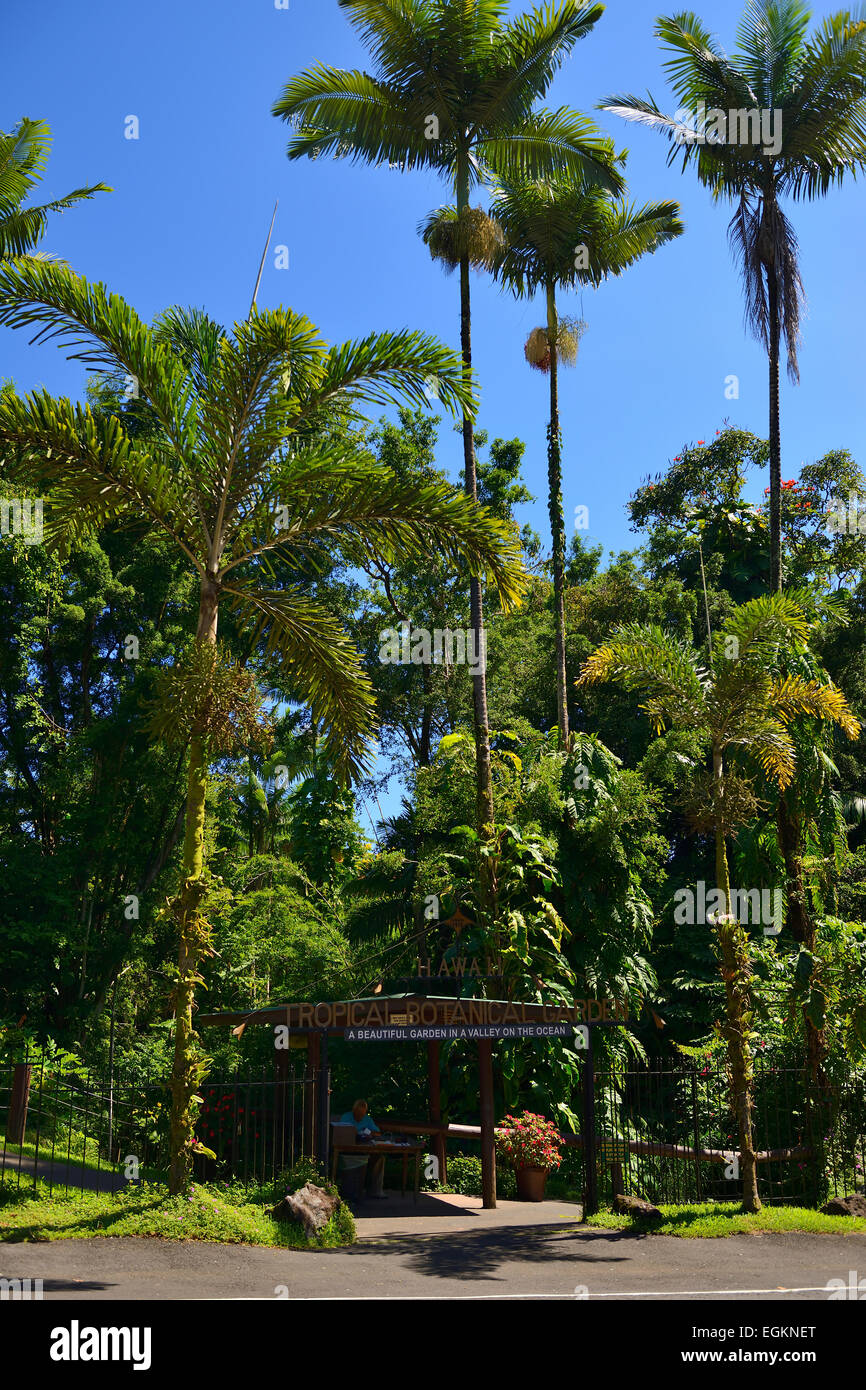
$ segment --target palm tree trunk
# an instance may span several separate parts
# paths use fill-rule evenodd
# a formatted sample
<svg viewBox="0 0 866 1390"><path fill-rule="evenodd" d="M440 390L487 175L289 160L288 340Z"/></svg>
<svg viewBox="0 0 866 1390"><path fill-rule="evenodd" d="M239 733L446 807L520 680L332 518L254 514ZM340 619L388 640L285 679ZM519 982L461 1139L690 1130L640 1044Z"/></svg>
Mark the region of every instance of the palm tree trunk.
<svg viewBox="0 0 866 1390"><path fill-rule="evenodd" d="M494 819L486 676L485 669L474 671L472 678L474 723L476 747L476 800L478 829L493 825ZM464 376L469 380L472 365L471 334L470 262L468 254L465 250L460 260L461 342ZM481 579L473 577L470 581L470 616L472 649L482 657L482 668L486 650ZM464 412L462 423L464 454L465 492L477 502L477 477L473 420L469 412ZM462 216L469 203L469 171L467 162L462 160L458 172L457 199L458 217Z"/></svg>
<svg viewBox="0 0 866 1390"><path fill-rule="evenodd" d="M779 800L777 812L777 829L779 845L785 863L787 886L787 907L786 922L795 940L813 957L816 949L816 930L804 877L802 840L803 832L801 819L789 806L784 795ZM806 1046L806 1061L811 1081L818 1086L825 1087L827 1080L823 1067L827 1052L825 1031L816 1027L809 1017L804 1006L802 1011Z"/></svg>
<svg viewBox="0 0 866 1390"><path fill-rule="evenodd" d="M746 933L731 911L731 890L724 832L718 823L715 834L716 874L717 886L723 891L725 902L725 920L718 923L717 929L726 999L726 1022L722 1030L726 1044L731 1092L731 1103L738 1127L743 1206L747 1212L758 1212L762 1208L757 1185L757 1169L752 1127L754 1069L748 1034L751 1021L751 1003L748 984L751 974ZM721 754L714 752L714 770L718 782L723 775Z"/></svg>
<svg viewBox="0 0 866 1390"><path fill-rule="evenodd" d="M550 416L548 428L548 473L549 491L548 504L551 529L554 590L557 714L561 749L566 749L569 733L565 649L564 579L566 543L562 493L561 440L558 399L558 320L553 283L547 285L547 330L550 353Z"/></svg>
<svg viewBox="0 0 866 1390"><path fill-rule="evenodd" d="M191 1175L197 1114L193 1098L204 1074L205 1058L199 1053L193 1022L193 1006L199 964L208 947L209 929L199 909L206 887L203 880L205 807L208 761L204 736L196 733L190 741L187 797L181 891L176 901L179 929L178 974L174 997L175 1019L175 1041L171 1083L171 1141L169 1188L173 1196L186 1191ZM217 628L217 587L212 575L202 580L196 642L215 645Z"/></svg>
<svg viewBox="0 0 866 1390"><path fill-rule="evenodd" d="M770 485L771 592L780 592L782 587L781 537L781 471L779 366L780 328L778 290L774 267L770 265L767 269L769 320L769 407Z"/></svg>

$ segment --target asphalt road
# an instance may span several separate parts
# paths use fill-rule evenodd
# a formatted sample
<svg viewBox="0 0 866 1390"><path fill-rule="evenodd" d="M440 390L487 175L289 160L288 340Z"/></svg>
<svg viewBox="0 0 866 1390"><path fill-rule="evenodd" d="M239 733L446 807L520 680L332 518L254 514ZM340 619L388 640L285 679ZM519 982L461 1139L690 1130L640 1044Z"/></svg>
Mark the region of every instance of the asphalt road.
<svg viewBox="0 0 866 1390"><path fill-rule="evenodd" d="M828 1280L866 1279L866 1235L753 1235L714 1239L683 1239L548 1226L365 1241L344 1250L305 1252L154 1239L108 1238L0 1245L0 1277L42 1279L45 1298L88 1302L106 1300L314 1299L319 1298L382 1299L552 1299L717 1300L768 1302L828 1301Z"/></svg>

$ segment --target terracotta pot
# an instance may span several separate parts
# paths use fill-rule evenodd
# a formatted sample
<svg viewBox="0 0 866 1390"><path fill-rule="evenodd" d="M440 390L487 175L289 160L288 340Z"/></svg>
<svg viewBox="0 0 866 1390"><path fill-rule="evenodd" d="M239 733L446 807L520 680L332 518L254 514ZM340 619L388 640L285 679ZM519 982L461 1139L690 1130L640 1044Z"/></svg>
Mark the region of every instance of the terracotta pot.
<svg viewBox="0 0 866 1390"><path fill-rule="evenodd" d="M530 1202L541 1202L544 1198L548 1169L537 1166L525 1166L518 1169L516 1175L517 1196L519 1200Z"/></svg>

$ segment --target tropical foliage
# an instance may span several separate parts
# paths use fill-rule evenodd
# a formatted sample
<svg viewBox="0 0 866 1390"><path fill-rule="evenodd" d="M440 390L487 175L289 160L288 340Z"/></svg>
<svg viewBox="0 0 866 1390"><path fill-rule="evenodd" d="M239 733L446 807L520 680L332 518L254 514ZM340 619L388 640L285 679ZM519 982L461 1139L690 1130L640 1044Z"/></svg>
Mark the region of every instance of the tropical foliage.
<svg viewBox="0 0 866 1390"><path fill-rule="evenodd" d="M437 174L446 200L419 228L432 257L459 277L460 351L411 328L331 344L299 309L256 307L234 326L176 305L147 323L122 297L38 252L53 215L105 189L101 183L28 207L48 157L48 127L28 119L0 139L0 327L58 347L90 374L79 400L7 382L0 387L0 872L7 887L0 924L0 1047L42 1044L60 1072L120 1056L133 1076L171 1089L173 1194L184 1192L200 1142L208 1069L247 1059L272 1065L268 1030L198 1035L196 1009L245 1013L288 1002L426 993L542 1004L605 1001L619 1026L596 1030L595 1055L618 1078L632 1062L725 1056L731 1113L716 1118L720 1141L738 1147L744 1206L759 1211L756 1052L768 1049L802 1084L784 1142L830 1111L841 1081L866 1077L866 525L851 499L866 497L866 475L839 439L788 479L781 476L778 369L783 344L795 376L802 297L791 203L828 194L865 164L866 21L845 12L812 24L799 0L748 3L732 55L691 13L657 21L678 113L668 116L652 98L609 97L604 108L660 131L715 198L732 202L731 240L743 275L748 322L769 354L769 438L717 420L695 441L670 422L669 458L633 460L634 493L624 501L636 546L616 555L565 534L562 490L581 469L580 441L561 437L562 366L577 362L586 322L566 312L562 297L599 288L662 246L652 276L674 264L683 227L675 201L629 202L625 157L586 114L542 105L571 54L589 53L602 6L563 0L517 15L505 0L340 0L370 62L357 72L321 64L290 78L272 110L288 126L291 163L320 155ZM548 545L526 523L525 444L491 416L473 369L472 270L536 306L524 355L547 379ZM493 1074L503 1157L554 1166L561 1131L580 1131L581 1038L571 1036L498 1041ZM426 1113L429 1080L412 1047L330 1043L334 1092L412 1115ZM474 1043L455 1038L440 1049L441 1106L446 1119L475 1120L480 1087ZM780 112L781 130L750 125L745 141L717 140L690 111ZM462 435L462 487L449 480L442 416ZM682 909L708 883L715 899L703 922ZM742 910L743 894L772 904L771 924ZM39 534L7 522L38 506Z"/></svg>

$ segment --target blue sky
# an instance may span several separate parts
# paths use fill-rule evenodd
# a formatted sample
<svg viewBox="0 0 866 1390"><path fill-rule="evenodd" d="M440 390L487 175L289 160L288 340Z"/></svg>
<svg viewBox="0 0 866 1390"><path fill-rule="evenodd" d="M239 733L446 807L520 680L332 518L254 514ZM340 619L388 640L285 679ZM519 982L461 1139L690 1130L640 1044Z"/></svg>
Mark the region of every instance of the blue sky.
<svg viewBox="0 0 866 1390"><path fill-rule="evenodd" d="M338 66L365 66L365 52L335 0L290 0L287 11L266 0L149 0L147 4L5 0L6 50L0 128L8 130L24 115L49 121L56 141L42 189L45 198L100 179L115 189L55 219L42 246L126 297L146 319L175 302L200 305L224 322L245 316L274 200L280 198L273 243L289 247L289 270L266 266L259 303L289 305L311 317L331 341L404 326L432 331L456 347L459 341L458 283L433 264L415 231L419 220L448 196L435 176L368 168L326 158L290 165L285 156L287 129L269 112L289 76L319 60ZM565 298L561 308L588 320L576 370L563 374L564 494L567 517L580 505L589 506L589 538L611 548L634 544L623 505L643 476L665 466L685 443L711 437L724 420L766 434L766 359L743 327L740 283L726 243L727 210L699 188L693 174L665 167L666 143L652 133L597 112L598 123L631 152L626 171L634 200L673 198L681 202L687 234L598 291ZM847 448L866 465L860 360L866 291L861 263L866 217L866 187L852 182L815 205L794 207L807 300L800 387L782 386L783 477L834 448ZM538 501L521 516L547 536L544 494L546 380L526 367L522 344L544 314L539 306L511 301L482 277L473 277L474 357L482 389L481 427L498 436L526 440L526 479ZM653 26L661 0L611 0L595 31L576 48L546 100L588 111L611 92L651 92L671 110ZM25 333L0 329L0 377L74 396L83 395L85 372L50 345L29 348ZM703 0L698 12L731 48L740 5ZM440 461L457 478L461 462L459 437L444 427ZM124 139L125 117L139 117L140 139ZM740 379L740 399L725 400L725 377ZM840 6L815 6L815 21Z"/></svg>
<svg viewBox="0 0 866 1390"><path fill-rule="evenodd" d="M415 234L420 217L447 198L434 175L375 170L327 159L290 165L285 156L287 129L269 111L288 76L320 59L339 66L363 65L364 52L335 0L290 0L286 11L267 0L149 0L148 5L7 1L7 53L0 125L7 130L24 114L48 120L56 139L44 186L50 196L99 179L116 189L54 220L44 246L125 296L147 318L174 302L202 305L224 322L245 315L274 199L280 200L273 242L289 247L289 270L266 266L260 302L289 304L310 316L331 340L406 325L431 331L458 345L457 277L444 277ZM611 547L632 543L622 505L642 476L663 466L687 441L710 437L725 417L758 433L766 433L766 361L743 327L739 281L726 244L727 215L688 174L665 167L666 143L659 137L599 112L598 121L630 152L628 175L634 199L673 197L682 203L686 235L598 291L565 298L563 308L588 320L578 365L562 382L566 509L588 505L591 538ZM808 301L799 387L783 386L783 475L834 447L845 447L866 464L859 343L866 293L861 267L866 191L861 181L794 211ZM544 437L546 380L525 367L522 344L542 314L538 306L511 301L480 276L473 279L476 366L482 386L482 428L527 441L526 478L538 501L525 517L546 535ZM667 96L653 24L660 0L612 0L593 34L580 44L552 87L549 102L589 110L609 92L651 90L659 100ZM85 373L50 345L28 348L25 333L0 330L0 377L79 396ZM731 47L739 6L705 0L699 11ZM443 428L441 462L458 476L460 439ZM740 400L724 399L725 376L740 377ZM139 116L140 139L124 139L124 118Z"/></svg>

